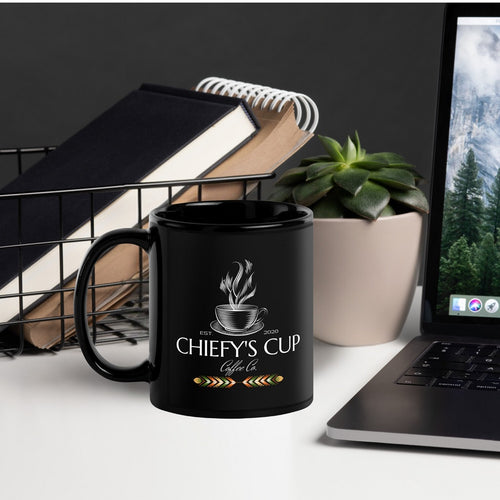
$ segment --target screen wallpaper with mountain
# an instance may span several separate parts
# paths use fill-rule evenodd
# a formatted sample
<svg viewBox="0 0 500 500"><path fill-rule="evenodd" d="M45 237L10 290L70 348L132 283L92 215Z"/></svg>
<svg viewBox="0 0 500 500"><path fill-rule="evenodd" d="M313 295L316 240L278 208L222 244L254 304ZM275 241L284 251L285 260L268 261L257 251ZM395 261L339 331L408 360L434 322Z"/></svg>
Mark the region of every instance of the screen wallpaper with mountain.
<svg viewBox="0 0 500 500"><path fill-rule="evenodd" d="M500 296L500 25L458 25L450 123L442 237L437 309L437 314L448 314L450 294Z"/></svg>

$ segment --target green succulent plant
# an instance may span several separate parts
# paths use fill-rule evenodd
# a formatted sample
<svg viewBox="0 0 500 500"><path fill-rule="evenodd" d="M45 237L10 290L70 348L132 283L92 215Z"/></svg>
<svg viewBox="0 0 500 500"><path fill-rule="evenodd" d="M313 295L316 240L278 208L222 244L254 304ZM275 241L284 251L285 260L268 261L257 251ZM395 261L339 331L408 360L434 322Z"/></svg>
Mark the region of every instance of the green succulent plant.
<svg viewBox="0 0 500 500"><path fill-rule="evenodd" d="M358 217L374 220L380 217L388 216L415 210L427 214L429 210L427 199L424 194L417 186L422 179L413 166L405 162L404 158L397 154L386 152L368 154L361 146L358 133L355 132L353 141L349 136L343 146L333 138L317 135L327 154L303 159L299 166L288 170L279 178L270 197L271 200L292 202L311 207L316 218L327 218Z"/></svg>

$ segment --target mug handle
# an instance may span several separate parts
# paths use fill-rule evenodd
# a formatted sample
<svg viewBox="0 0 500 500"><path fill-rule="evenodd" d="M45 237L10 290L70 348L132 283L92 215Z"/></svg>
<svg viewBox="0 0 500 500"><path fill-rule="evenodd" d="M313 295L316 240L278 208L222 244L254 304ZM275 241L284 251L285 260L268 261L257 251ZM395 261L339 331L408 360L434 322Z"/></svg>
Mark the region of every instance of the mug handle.
<svg viewBox="0 0 500 500"><path fill-rule="evenodd" d="M111 231L101 236L92 244L85 257L77 276L74 299L74 315L76 332L83 355L90 366L98 373L104 377L119 382L150 381L150 364L148 360L134 367L124 367L112 364L100 355L91 339L87 319L87 292L89 280L96 261L107 251L118 244L134 244L149 252L150 246L150 234L147 230L130 228Z"/></svg>
<svg viewBox="0 0 500 500"><path fill-rule="evenodd" d="M268 312L267 308L263 307L260 307L258 311L257 317L254 323L255 324L261 321L267 316Z"/></svg>

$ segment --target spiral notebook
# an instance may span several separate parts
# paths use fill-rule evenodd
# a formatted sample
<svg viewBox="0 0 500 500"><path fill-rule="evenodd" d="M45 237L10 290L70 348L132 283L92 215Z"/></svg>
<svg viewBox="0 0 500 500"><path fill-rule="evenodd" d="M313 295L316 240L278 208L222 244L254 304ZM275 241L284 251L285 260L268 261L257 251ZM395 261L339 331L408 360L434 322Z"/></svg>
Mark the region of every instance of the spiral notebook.
<svg viewBox="0 0 500 500"><path fill-rule="evenodd" d="M271 172L275 170L302 147L313 135L319 121L319 110L314 101L306 94L216 77L210 77L201 81L196 87L197 91L242 98L247 102L262 128L253 139L207 175L205 177L258 174ZM206 186L203 190L203 200L236 199L243 195L241 183ZM197 191L192 189L177 198L176 202L189 202L197 199Z"/></svg>
<svg viewBox="0 0 500 500"><path fill-rule="evenodd" d="M319 111L313 100L304 94L257 85L216 77L211 77L203 80L195 87L195 91L243 99L251 109L260 126L258 133L249 141L209 172L205 177L215 177L258 174L272 172L295 153L311 139L319 121ZM97 264L95 270L97 284L112 283L132 280L139 270L139 262L136 249L127 245L116 248L104 255ZM24 335L29 342L40 348L50 348L61 340L60 320L29 323L24 325ZM97 310L110 309L123 303L127 296L133 290L134 285L97 288L95 300ZM202 200L238 199L244 195L242 182L203 185ZM52 294L35 308L24 315L27 320L56 316L60 307L60 294ZM174 204L198 200L198 188L194 187L180 192L173 199ZM64 314L71 314L73 305L73 292L66 292L64 302ZM74 334L73 319L65 319L64 325L66 338ZM141 264L143 271L147 271L147 260L144 256ZM71 288L75 285L73 280L67 284L67 288ZM249 191L253 186L246 186ZM147 227L147 220L142 226Z"/></svg>

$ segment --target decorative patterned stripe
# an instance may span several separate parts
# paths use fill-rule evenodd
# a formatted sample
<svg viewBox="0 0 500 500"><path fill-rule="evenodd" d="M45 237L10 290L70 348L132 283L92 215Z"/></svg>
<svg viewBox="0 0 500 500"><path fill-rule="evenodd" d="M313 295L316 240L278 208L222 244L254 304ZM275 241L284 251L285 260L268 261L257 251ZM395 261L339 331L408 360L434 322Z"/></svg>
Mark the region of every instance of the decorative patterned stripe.
<svg viewBox="0 0 500 500"><path fill-rule="evenodd" d="M201 375L193 379L194 383L202 387L228 389L237 384L242 384L246 387L251 388L275 386L284 380L283 376L276 374L272 374L270 375L256 375L247 377L244 381L238 382L229 377L219 376L211 376Z"/></svg>
<svg viewBox="0 0 500 500"><path fill-rule="evenodd" d="M195 378L194 381L196 384L202 387L217 388L230 388L235 385L236 382L230 377L208 376L201 375Z"/></svg>
<svg viewBox="0 0 500 500"><path fill-rule="evenodd" d="M249 388L262 387L274 386L283 381L284 377L280 375L276 374L269 375L261 375L248 377L242 382L245 386Z"/></svg>

